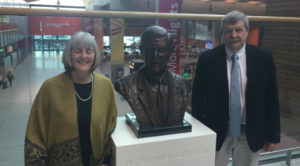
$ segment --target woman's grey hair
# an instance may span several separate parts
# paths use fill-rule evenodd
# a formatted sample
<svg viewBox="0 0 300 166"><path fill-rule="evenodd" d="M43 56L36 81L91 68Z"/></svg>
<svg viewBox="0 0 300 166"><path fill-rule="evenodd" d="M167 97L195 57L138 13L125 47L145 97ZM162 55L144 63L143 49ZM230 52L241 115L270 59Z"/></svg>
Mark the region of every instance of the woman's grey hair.
<svg viewBox="0 0 300 166"><path fill-rule="evenodd" d="M235 10L232 11L228 13L222 18L221 23L221 31L223 32L224 23L225 24L231 24L231 25L236 23L241 20L243 21L246 29L249 30L249 21L247 16L243 13L239 11Z"/></svg>
<svg viewBox="0 0 300 166"><path fill-rule="evenodd" d="M96 69L100 62L100 58L101 58L99 50L96 42L93 36L87 32L80 31L73 34L71 38L68 42L63 54L62 61L64 65L65 69L67 73L70 73L75 70L73 66L72 55L72 51L77 48L85 48L92 47L94 51L95 54L94 61L90 69L90 72L92 72Z"/></svg>

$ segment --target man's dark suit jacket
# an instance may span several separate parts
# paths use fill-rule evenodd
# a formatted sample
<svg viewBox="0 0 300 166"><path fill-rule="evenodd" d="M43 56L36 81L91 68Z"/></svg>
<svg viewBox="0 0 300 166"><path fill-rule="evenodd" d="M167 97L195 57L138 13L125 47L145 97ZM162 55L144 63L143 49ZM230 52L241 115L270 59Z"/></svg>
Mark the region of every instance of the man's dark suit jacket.
<svg viewBox="0 0 300 166"><path fill-rule="evenodd" d="M280 121L277 83L274 63L271 52L261 48L246 44L247 83L246 92L246 133L249 147L254 152L255 152L263 147L265 142L276 143L280 143ZM217 151L221 148L227 133L229 124L229 95L227 73L226 54L224 44L211 50L202 53L199 58L193 85L192 96L192 115L217 133Z"/></svg>
<svg viewBox="0 0 300 166"><path fill-rule="evenodd" d="M152 101L150 94L150 90L147 88L149 84L147 80L146 73L146 69L144 65L143 67L136 72L133 73L118 80L114 83L115 90L123 96L128 102L134 113L136 114L137 120L142 127L159 127L173 125L182 123L187 104L188 86L186 79L172 72L166 71L168 75L169 98L170 100L166 103L162 103L168 105L169 110L162 110L167 115L165 120L161 118L161 112L157 109L156 105L157 105L156 101Z"/></svg>

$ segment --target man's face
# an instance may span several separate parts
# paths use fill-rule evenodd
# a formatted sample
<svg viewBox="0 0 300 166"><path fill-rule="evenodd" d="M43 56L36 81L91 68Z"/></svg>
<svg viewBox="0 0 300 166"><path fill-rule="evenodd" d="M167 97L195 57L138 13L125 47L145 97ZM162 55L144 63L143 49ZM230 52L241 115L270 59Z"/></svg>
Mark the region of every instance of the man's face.
<svg viewBox="0 0 300 166"><path fill-rule="evenodd" d="M244 44L246 41L248 35L248 31L245 27L244 22L241 20L233 24L224 24L222 33L223 37L223 41L227 48L234 52L235 52L242 48Z"/></svg>
<svg viewBox="0 0 300 166"><path fill-rule="evenodd" d="M167 38L166 36L164 37L156 37L151 40L153 41L150 41L144 50L146 67L150 70L156 74L161 74L166 69L168 60L170 55L170 48L168 45Z"/></svg>

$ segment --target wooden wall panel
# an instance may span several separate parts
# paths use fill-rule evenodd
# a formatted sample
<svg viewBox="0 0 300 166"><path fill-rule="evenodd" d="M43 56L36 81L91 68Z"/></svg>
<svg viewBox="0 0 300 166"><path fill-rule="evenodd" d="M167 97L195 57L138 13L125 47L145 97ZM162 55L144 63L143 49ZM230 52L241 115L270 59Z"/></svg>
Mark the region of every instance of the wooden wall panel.
<svg viewBox="0 0 300 166"><path fill-rule="evenodd" d="M279 90L280 108L282 113L289 116L293 119L300 121L300 23L264 23L263 47L272 50L277 72L278 86ZM266 0L266 15L271 16L287 16L300 17L300 0Z"/></svg>

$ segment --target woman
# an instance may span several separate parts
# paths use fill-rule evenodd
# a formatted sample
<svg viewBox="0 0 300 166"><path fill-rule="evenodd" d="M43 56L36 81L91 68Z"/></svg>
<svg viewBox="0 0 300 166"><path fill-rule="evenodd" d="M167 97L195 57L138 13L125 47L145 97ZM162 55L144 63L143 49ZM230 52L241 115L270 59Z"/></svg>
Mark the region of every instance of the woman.
<svg viewBox="0 0 300 166"><path fill-rule="evenodd" d="M34 101L30 115L27 128L25 142L25 165L44 165L75 166L104 165L109 164L112 148L111 134L115 127L117 114L113 88L110 80L94 72L100 61L100 57L97 45L94 39L89 33L83 32L78 32L71 37L64 51L62 59L66 71L45 81L42 85Z"/></svg>

